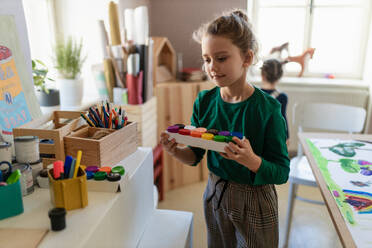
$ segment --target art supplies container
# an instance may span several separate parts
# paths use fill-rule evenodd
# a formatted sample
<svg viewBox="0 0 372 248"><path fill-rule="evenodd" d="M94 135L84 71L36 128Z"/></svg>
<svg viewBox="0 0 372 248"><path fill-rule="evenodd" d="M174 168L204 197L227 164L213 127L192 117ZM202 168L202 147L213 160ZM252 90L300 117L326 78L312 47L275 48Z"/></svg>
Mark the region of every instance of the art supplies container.
<svg viewBox="0 0 372 248"><path fill-rule="evenodd" d="M0 197L1 201L0 208L0 220L3 219L17 215L23 213L24 210L23 205L22 194L20 180L18 180L15 183L0 187Z"/></svg>
<svg viewBox="0 0 372 248"><path fill-rule="evenodd" d="M76 178L72 178L59 180L55 180L52 175L53 175L53 169L48 170L48 174L50 185L50 191L51 201L54 206L58 208L64 208L67 210L71 210L76 209L83 208L88 205L87 183L86 174L84 170L79 167L78 174Z"/></svg>
<svg viewBox="0 0 372 248"><path fill-rule="evenodd" d="M116 130L114 129L86 127L65 137L64 140L66 155L76 156L78 150L82 150L82 157L81 164L100 167L107 166L113 166L137 150L137 122L132 122L120 129ZM95 133L100 131L109 131L109 134L97 140L91 138Z"/></svg>
<svg viewBox="0 0 372 248"><path fill-rule="evenodd" d="M15 151L16 157L17 162L22 163L32 163L36 162L40 160L39 147L39 138L36 136L20 136L14 138Z"/></svg>
<svg viewBox="0 0 372 248"><path fill-rule="evenodd" d="M18 164L13 164L13 171L19 169L21 173L20 183L21 185L22 195L25 196L34 192L34 186L32 174L32 170L31 166L27 163L16 163Z"/></svg>
<svg viewBox="0 0 372 248"><path fill-rule="evenodd" d="M52 208L48 213L48 215L51 221L51 230L55 231L59 231L65 229L66 225L66 217L65 219L66 213L66 209L62 208Z"/></svg>
<svg viewBox="0 0 372 248"><path fill-rule="evenodd" d="M12 161L12 154L11 143L7 142L0 142L0 161L8 161L10 164Z"/></svg>
<svg viewBox="0 0 372 248"><path fill-rule="evenodd" d="M38 184L40 188L45 188L45 189L49 188L49 184L48 169L42 169L36 179L37 179L37 184Z"/></svg>
<svg viewBox="0 0 372 248"><path fill-rule="evenodd" d="M30 163L30 165L32 169L32 174L34 185L38 184L37 183L37 177L39 176L40 172L43 168L43 164L41 158L40 160L34 163Z"/></svg>
<svg viewBox="0 0 372 248"><path fill-rule="evenodd" d="M57 160L65 160L65 155L63 141L63 137L87 124L85 122L80 116L83 112L84 115L87 112L73 111L55 111L41 117L16 128L13 128L13 135L15 138L21 136L38 136L41 141L48 141L46 142L39 142L39 148L40 156L42 159L44 168L50 164ZM31 162L38 161L36 160Z"/></svg>

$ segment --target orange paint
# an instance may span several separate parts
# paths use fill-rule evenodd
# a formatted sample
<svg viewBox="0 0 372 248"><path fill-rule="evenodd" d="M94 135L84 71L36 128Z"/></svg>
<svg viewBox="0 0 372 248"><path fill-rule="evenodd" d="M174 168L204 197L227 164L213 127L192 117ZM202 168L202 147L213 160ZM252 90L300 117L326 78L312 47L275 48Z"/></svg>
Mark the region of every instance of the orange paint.
<svg viewBox="0 0 372 248"><path fill-rule="evenodd" d="M198 131L193 130L192 129L191 134L192 137L196 137L200 138L202 135L202 133Z"/></svg>
<svg viewBox="0 0 372 248"><path fill-rule="evenodd" d="M106 173L110 173L111 172L111 168L112 167L107 166L99 168L99 171L106 172Z"/></svg>

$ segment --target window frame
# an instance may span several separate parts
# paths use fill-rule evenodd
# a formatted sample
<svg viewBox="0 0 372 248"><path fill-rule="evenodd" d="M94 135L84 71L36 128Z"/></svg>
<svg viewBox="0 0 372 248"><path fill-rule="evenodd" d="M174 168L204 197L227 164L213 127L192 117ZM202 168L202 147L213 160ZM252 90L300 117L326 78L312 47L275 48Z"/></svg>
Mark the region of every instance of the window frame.
<svg viewBox="0 0 372 248"><path fill-rule="evenodd" d="M372 4L369 0L365 0L360 4L365 10L363 13L366 21L362 23L362 31L360 52L358 56L358 64L353 72L349 73L332 73L337 78L360 80L362 80L365 72L365 68L368 48L368 41L370 29L372 12ZM310 47L312 35L312 31L314 20L314 16L312 13L314 8L319 8L319 5L315 5L313 0L305 0L305 4L288 4L284 5L276 4L272 4L268 5L272 8L289 7L301 7L306 9L305 23L304 28L304 33L303 50L308 47ZM260 0L247 0L247 12L251 18L253 27L257 27L259 19L259 10ZM324 75L328 72L310 72L306 66L302 77L320 78L324 78ZM351 6L355 6L355 4L329 4L327 5L321 5L320 8L331 7L342 7L346 8ZM286 76L291 77L297 77L298 72L286 72ZM260 40L260 37L257 38ZM255 30L256 32L259 30Z"/></svg>

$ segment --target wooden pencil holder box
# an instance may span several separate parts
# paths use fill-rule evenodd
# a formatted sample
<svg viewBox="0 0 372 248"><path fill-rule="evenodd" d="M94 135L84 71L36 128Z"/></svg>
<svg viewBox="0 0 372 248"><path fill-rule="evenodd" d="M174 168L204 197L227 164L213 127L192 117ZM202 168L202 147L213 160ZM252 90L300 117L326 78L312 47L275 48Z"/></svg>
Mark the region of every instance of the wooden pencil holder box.
<svg viewBox="0 0 372 248"><path fill-rule="evenodd" d="M49 189L50 193L51 201L55 207L64 208L67 210L71 210L76 209L83 208L88 205L87 183L86 172L79 167L78 173L76 178L72 178L60 180L55 180L52 175L53 173L53 169L48 170L48 174L50 185Z"/></svg>
<svg viewBox="0 0 372 248"><path fill-rule="evenodd" d="M112 129L85 127L76 132L72 133L64 138L64 142L66 154L76 158L77 151L82 150L82 157L81 164L87 166L96 166L100 167L105 166L113 166L137 150L137 122L130 122L124 127L118 130ZM98 140L91 138L97 131L107 131L110 133Z"/></svg>
<svg viewBox="0 0 372 248"><path fill-rule="evenodd" d="M158 137L157 132L157 101L156 97L153 97L143 104L137 105L124 105L120 107L125 110L127 114L129 120L138 123L138 142L139 146L142 146L155 148L158 142L157 141Z"/></svg>
<svg viewBox="0 0 372 248"><path fill-rule="evenodd" d="M57 160L65 160L64 142L63 137L76 130L77 130L86 124L80 116L81 113L85 113L87 112L73 111L54 111L53 113L45 115L28 123L17 128L13 129L13 137L24 136L37 136L41 142L44 139L50 142L39 144L39 151L41 155L43 163L44 169L48 165L52 163Z"/></svg>

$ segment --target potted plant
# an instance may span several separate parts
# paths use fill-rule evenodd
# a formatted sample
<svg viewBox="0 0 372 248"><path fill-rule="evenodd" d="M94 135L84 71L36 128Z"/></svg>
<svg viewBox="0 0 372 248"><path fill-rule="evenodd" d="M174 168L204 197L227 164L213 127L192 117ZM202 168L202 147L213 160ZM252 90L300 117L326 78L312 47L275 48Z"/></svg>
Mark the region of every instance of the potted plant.
<svg viewBox="0 0 372 248"><path fill-rule="evenodd" d="M32 67L33 79L36 90L36 95L38 99L40 105L46 107L52 106L56 106L60 104L59 93L60 92L56 89L51 88L47 87L46 81L48 80L51 81L55 81L54 80L48 77L47 76L47 75L49 71L47 67L42 61L35 59L36 60L32 60Z"/></svg>
<svg viewBox="0 0 372 248"><path fill-rule="evenodd" d="M83 81L80 74L82 66L86 59L86 57L82 55L82 39L79 43L70 36L67 40L62 39L58 39L55 46L54 57L55 68L57 69L59 76L57 80L58 86L59 84L61 106L77 106L81 104L81 100L83 95Z"/></svg>

